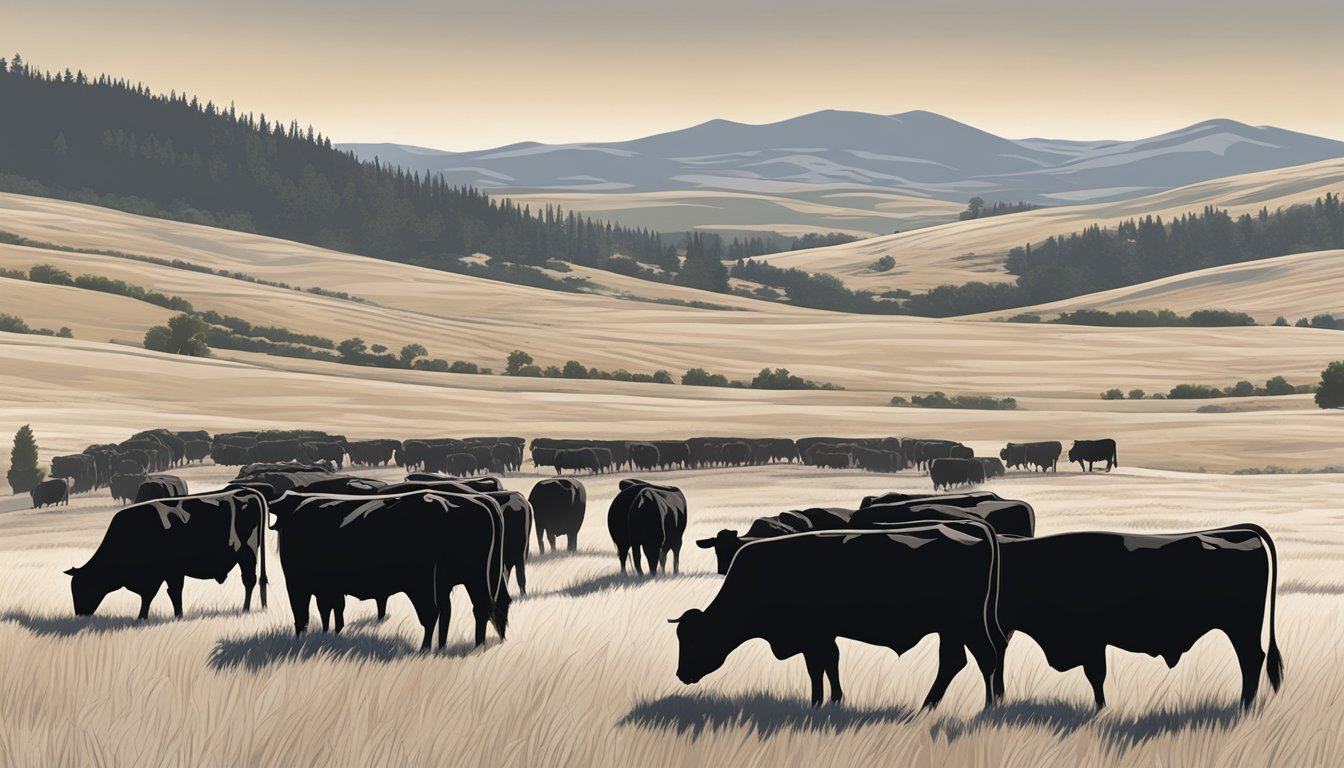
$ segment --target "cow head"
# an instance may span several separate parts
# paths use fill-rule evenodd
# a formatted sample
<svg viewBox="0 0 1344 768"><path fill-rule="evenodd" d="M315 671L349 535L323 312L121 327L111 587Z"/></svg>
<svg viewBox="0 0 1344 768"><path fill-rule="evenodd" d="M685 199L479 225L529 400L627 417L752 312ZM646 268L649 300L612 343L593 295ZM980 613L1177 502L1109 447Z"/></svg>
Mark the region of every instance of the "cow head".
<svg viewBox="0 0 1344 768"><path fill-rule="evenodd" d="M721 529L715 537L697 540L696 544L701 548L715 550L718 574L726 575L736 553L744 544L735 530Z"/></svg>
<svg viewBox="0 0 1344 768"><path fill-rule="evenodd" d="M85 617L93 615L103 600L112 590L97 582L86 568L70 568L64 572L72 578L71 585L74 611L77 616Z"/></svg>
<svg viewBox="0 0 1344 768"><path fill-rule="evenodd" d="M1076 440L1071 446L1069 450L1068 457L1069 462L1077 462L1083 460L1078 455L1078 446Z"/></svg>
<svg viewBox="0 0 1344 768"><path fill-rule="evenodd" d="M677 625L679 649L677 676L685 685L694 684L721 667L727 657L738 645L727 638L720 628L714 627L703 612L698 609L691 609L669 622Z"/></svg>
<svg viewBox="0 0 1344 768"><path fill-rule="evenodd" d="M1005 448L1000 450L999 455L1000 459L1006 462L1009 460L1009 453L1007 448Z"/></svg>

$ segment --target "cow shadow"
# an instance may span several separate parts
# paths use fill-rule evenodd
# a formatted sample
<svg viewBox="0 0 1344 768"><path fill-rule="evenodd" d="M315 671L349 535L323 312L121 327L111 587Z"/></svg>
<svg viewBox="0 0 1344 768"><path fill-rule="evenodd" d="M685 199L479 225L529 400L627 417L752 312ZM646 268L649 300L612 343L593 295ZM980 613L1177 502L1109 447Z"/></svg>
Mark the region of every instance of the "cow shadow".
<svg viewBox="0 0 1344 768"><path fill-rule="evenodd" d="M551 597L583 597L595 594L633 589L648 585L672 581L694 579L717 578L719 574L706 572L683 573L678 575L652 577L648 575L639 575L632 572L624 573L615 572L579 580L559 589L530 592L526 595L515 597L515 601L521 601Z"/></svg>
<svg viewBox="0 0 1344 768"><path fill-rule="evenodd" d="M540 563L570 559L614 557L615 552L581 548L574 551L570 551L562 547L554 551L549 549L544 553L540 554L529 551L527 563Z"/></svg>
<svg viewBox="0 0 1344 768"><path fill-rule="evenodd" d="M276 665L302 662L315 659L388 664L404 659L422 657L464 658L478 651L472 642L464 641L452 643L441 650L421 651L418 643L408 635L400 636L350 631L351 624L341 634L309 632L297 638L290 628L276 628L242 636L231 637L218 641L210 653L206 663L216 671L235 669L257 672ZM482 649L488 649L500 641L491 637Z"/></svg>
<svg viewBox="0 0 1344 768"><path fill-rule="evenodd" d="M132 616L93 616L89 617L41 614L13 610L0 614L0 623L8 622L17 624L36 636L64 638L84 634L106 634L171 624L189 620L225 617L233 617L247 615L240 609L196 609L185 611L181 619L166 615L151 615L142 621Z"/></svg>
<svg viewBox="0 0 1344 768"><path fill-rule="evenodd" d="M1174 736L1193 731L1226 731L1238 723L1245 715L1237 701L1221 703L1206 700L1189 705L1172 708L1166 707L1147 713L1116 717L1098 718L1096 726L1103 740L1121 752L1160 737Z"/></svg>
<svg viewBox="0 0 1344 768"><path fill-rule="evenodd" d="M772 693L757 692L730 697L711 694L689 695L676 694L639 703L617 722L618 726L633 726L688 735L693 741L704 732L745 726L759 737L767 738L782 731L839 733L881 724L909 722L915 711L903 706L869 708L830 704L816 708L803 698L783 698Z"/></svg>
<svg viewBox="0 0 1344 768"><path fill-rule="evenodd" d="M1185 706L1170 707L1135 715L1098 712L1092 704L1055 698L1042 700L1017 700L984 710L969 718L941 718L931 725L930 734L935 737L944 737L950 742L991 729L1014 728L1044 728L1057 737L1066 737L1084 728L1094 731L1102 741L1115 750L1122 752L1157 738L1202 730L1224 730L1236 724L1243 715L1238 704L1204 701Z"/></svg>

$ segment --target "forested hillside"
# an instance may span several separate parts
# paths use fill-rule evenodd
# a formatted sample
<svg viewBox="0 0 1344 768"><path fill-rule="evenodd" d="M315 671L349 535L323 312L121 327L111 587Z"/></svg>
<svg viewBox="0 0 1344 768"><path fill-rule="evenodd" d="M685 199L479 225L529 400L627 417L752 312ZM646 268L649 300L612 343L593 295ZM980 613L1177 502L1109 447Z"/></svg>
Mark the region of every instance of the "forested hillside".
<svg viewBox="0 0 1344 768"><path fill-rule="evenodd" d="M549 207L535 212L491 199L475 189L448 186L443 180L355 159L312 128L244 113L179 93L154 94L141 84L81 73L37 71L15 54L12 61L0 60L0 190L71 199L155 216L260 233L378 258L537 284L561 282L529 267L554 259L599 266L616 253L647 263L666 263L667 253L656 234L587 219ZM460 259L478 251L494 257L489 266Z"/></svg>

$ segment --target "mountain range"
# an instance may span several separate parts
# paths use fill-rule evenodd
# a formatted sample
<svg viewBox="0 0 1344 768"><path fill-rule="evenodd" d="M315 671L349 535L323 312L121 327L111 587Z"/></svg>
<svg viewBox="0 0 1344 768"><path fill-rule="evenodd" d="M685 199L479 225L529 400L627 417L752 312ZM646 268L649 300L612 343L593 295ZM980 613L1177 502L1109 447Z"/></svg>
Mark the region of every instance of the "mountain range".
<svg viewBox="0 0 1344 768"><path fill-rule="evenodd" d="M975 195L991 201L1063 204L1124 199L1221 177L1286 167L1344 156L1344 142L1267 126L1252 126L1226 119L1211 120L1157 136L1131 141L1075 141L1039 138L1007 139L930 112L915 111L892 115L827 110L761 126L717 119L682 130L622 142L559 144L522 143L478 151L452 152L395 144L338 144L362 159L376 159L415 171L440 175L451 184L473 186L494 194L557 193L618 194L703 190L782 195L827 188L882 190L926 199L963 202Z"/></svg>

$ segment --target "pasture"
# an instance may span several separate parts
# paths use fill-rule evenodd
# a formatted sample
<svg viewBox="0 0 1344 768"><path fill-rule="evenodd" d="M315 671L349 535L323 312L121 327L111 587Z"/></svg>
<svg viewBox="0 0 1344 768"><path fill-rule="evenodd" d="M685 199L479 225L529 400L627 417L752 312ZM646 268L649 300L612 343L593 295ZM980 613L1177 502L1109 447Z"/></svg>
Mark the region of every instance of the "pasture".
<svg viewBox="0 0 1344 768"><path fill-rule="evenodd" d="M508 638L472 652L468 603L459 589L446 652L417 653L419 627L404 597L393 597L386 623L377 624L372 603L350 602L343 636L312 633L296 642L278 557L271 546L269 609L240 615L242 588L235 571L224 585L188 580L185 618L174 622L162 593L145 623L132 620L139 601L127 591L112 594L93 619L75 619L64 569L88 559L115 508L104 492L74 496L70 507L30 512L23 496L0 498L0 753L1 765L340 765L351 764L564 765L1283 765L1328 764L1344 751L1344 681L1335 644L1344 631L1344 544L1341 476L1237 476L1125 468L1087 476L1070 467L1049 477L1012 473L983 487L1036 506L1039 536L1072 530L1175 531L1255 520L1274 534L1280 554L1278 633L1286 664L1285 687L1243 715L1238 708L1239 677L1231 647L1221 635L1207 635L1173 671L1158 659L1110 650L1107 710L1095 715L1082 670L1055 673L1029 638L1015 637L1007 653L1007 704L985 712L977 675L962 671L938 711L916 710L937 664L933 637L905 655L841 640L846 703L810 708L803 660L776 661L762 641L752 641L697 686L683 686L674 675L678 645L668 618L709 603L719 586L712 555L692 543L722 528L744 529L753 517L805 506L855 506L863 495L895 489L928 490L929 479L911 471L894 476L782 466L655 473L652 478L684 488L690 519L679 578L622 578L604 522L620 474L587 478L589 506L577 553L531 555L528 594L514 603ZM197 492L224 484L234 470L210 465L176 470ZM527 492L540 474L506 477L506 488ZM360 473L391 480L401 475L392 467ZM929 584L882 586L926 590Z"/></svg>

